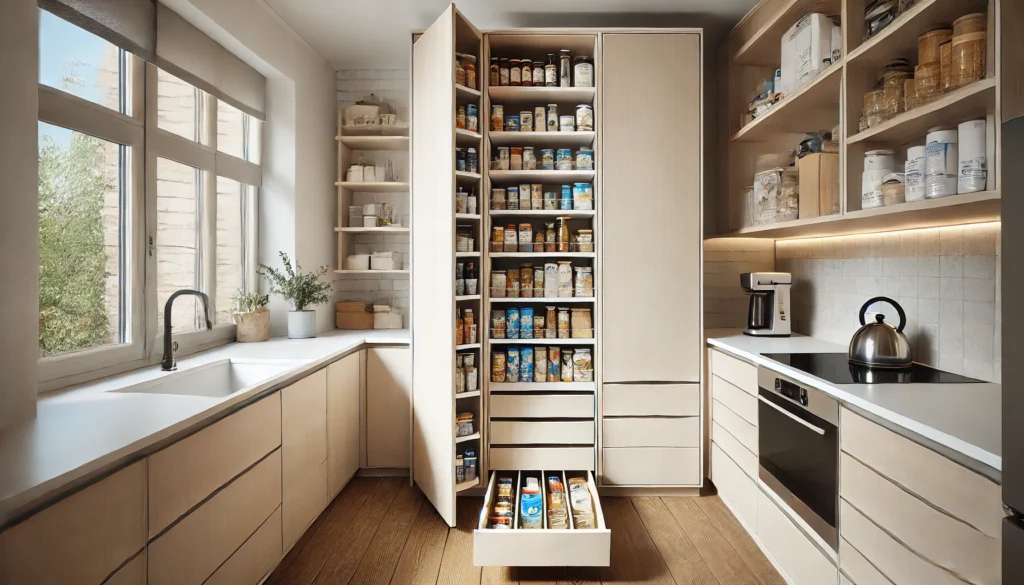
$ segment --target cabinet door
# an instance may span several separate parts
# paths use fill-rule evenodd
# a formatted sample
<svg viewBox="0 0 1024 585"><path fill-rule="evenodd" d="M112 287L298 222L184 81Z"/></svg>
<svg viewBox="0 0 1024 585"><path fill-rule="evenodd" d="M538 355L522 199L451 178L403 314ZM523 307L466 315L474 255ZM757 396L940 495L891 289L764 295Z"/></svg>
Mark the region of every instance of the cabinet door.
<svg viewBox="0 0 1024 585"><path fill-rule="evenodd" d="M360 389L362 382L362 363L365 352L359 351L348 356L327 367L327 425L328 447L328 496L332 500L359 468L360 442Z"/></svg>
<svg viewBox="0 0 1024 585"><path fill-rule="evenodd" d="M290 547L299 537L308 525L327 505L327 479L326 470L327 448L327 368L318 371L282 390L282 471L284 542L285 548Z"/></svg>
<svg viewBox="0 0 1024 585"><path fill-rule="evenodd" d="M412 391L411 384L411 350L407 348L369 348L367 352L367 367L366 400L367 407L366 438L367 463L368 467L410 468L410 427ZM453 421L448 421L448 426L453 425Z"/></svg>
<svg viewBox="0 0 1024 585"><path fill-rule="evenodd" d="M602 310L603 378L604 383L649 381L698 382L701 358L700 324L701 298L701 170L702 160L700 35L695 34L603 34L603 79L612 81L604 85L601 97L601 213L603 229L601 278L603 294Z"/></svg>

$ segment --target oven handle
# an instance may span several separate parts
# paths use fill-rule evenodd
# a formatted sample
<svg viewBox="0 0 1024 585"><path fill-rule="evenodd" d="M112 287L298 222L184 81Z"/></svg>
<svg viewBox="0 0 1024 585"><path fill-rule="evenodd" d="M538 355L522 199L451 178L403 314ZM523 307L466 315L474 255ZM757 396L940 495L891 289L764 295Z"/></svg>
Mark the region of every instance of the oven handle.
<svg viewBox="0 0 1024 585"><path fill-rule="evenodd" d="M759 395L758 400L774 409L798 423L818 434L824 437L825 433L825 430L809 423L780 407L764 397Z"/></svg>

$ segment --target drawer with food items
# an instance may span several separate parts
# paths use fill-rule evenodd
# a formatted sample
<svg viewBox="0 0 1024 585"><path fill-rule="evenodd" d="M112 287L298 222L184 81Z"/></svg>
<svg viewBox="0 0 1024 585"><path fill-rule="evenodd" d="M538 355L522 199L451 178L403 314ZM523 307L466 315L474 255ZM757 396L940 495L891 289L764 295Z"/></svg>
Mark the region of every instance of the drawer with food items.
<svg viewBox="0 0 1024 585"><path fill-rule="evenodd" d="M590 347L567 347L586 343L593 344L593 339L583 340L563 339L565 340L528 340L535 343L514 347L506 347L502 344L491 352L491 383L517 382L534 383L551 383L594 382L594 350ZM524 344L524 340L512 340L512 343Z"/></svg>
<svg viewBox="0 0 1024 585"><path fill-rule="evenodd" d="M594 150L589 147L581 147L575 150L571 148L537 148L533 146L497 146L494 150L489 169L493 171L595 171L595 161ZM492 178L502 178L502 174L492 174ZM468 151L465 156L469 156Z"/></svg>
<svg viewBox="0 0 1024 585"><path fill-rule="evenodd" d="M490 210L505 211L594 211L594 198L593 185L589 183L581 183L557 185L545 185L541 183L533 183L492 188L489 203Z"/></svg>
<svg viewBox="0 0 1024 585"><path fill-rule="evenodd" d="M575 219L570 216L561 216L552 221L525 221L492 226L489 250L491 257L499 257L503 254L551 255L568 254L595 254L594 230L589 228L589 219Z"/></svg>
<svg viewBox="0 0 1024 585"><path fill-rule="evenodd" d="M559 307L551 305L507 307L491 310L490 319L489 337L493 343L538 343L543 344L558 340L593 340L594 333L592 309L588 307Z"/></svg>
<svg viewBox="0 0 1024 585"><path fill-rule="evenodd" d="M514 268L510 263L508 268L492 270L490 280L490 296L492 302L519 302L518 299L535 299L531 302L545 302L550 299L558 299L558 302L573 302L566 299L593 301L595 297L593 266L574 265L574 261L564 260L534 264L530 263L520 263Z"/></svg>
<svg viewBox="0 0 1024 585"><path fill-rule="evenodd" d="M477 527L474 531L474 566L609 566L611 535L605 521L595 482L590 471L529 471L495 471L491 474Z"/></svg>
<svg viewBox="0 0 1024 585"><path fill-rule="evenodd" d="M594 109L590 104L578 104L574 108L570 108L553 104L537 105L533 107L507 108L502 104L492 104L490 115L490 131L494 133L514 133L518 132L547 133L594 132ZM478 122L474 118L474 125Z"/></svg>

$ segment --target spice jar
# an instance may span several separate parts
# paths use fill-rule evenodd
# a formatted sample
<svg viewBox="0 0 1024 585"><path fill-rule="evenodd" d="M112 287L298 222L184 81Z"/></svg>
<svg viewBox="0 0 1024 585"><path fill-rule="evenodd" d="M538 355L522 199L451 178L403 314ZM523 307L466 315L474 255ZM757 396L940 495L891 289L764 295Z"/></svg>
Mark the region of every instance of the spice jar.
<svg viewBox="0 0 1024 585"><path fill-rule="evenodd" d="M571 87L571 51L567 49L562 49L559 53L559 87Z"/></svg>
<svg viewBox="0 0 1024 585"><path fill-rule="evenodd" d="M585 87L589 88L594 86L594 67L593 58L586 56L578 56L574 58L574 87Z"/></svg>
<svg viewBox="0 0 1024 585"><path fill-rule="evenodd" d="M545 85L545 67L543 62L538 60L532 62L532 77L533 85L536 86L541 87Z"/></svg>
<svg viewBox="0 0 1024 585"><path fill-rule="evenodd" d="M477 85L476 57L471 55L465 55L463 56L465 75L465 85L472 89L476 89Z"/></svg>
<svg viewBox="0 0 1024 585"><path fill-rule="evenodd" d="M509 60L510 70L510 79L509 86L521 86L521 75L520 60L516 58L512 58Z"/></svg>
<svg viewBox="0 0 1024 585"><path fill-rule="evenodd" d="M550 87L554 87L558 86L558 68L556 62L556 58L554 54L547 54L547 63L544 68L544 85Z"/></svg>
<svg viewBox="0 0 1024 585"><path fill-rule="evenodd" d="M520 61L521 75L521 86L533 86L532 71L532 61L528 59L524 59Z"/></svg>
<svg viewBox="0 0 1024 585"><path fill-rule="evenodd" d="M491 57L490 60L489 72L490 84L492 86L497 86L501 85L500 80L500 74L499 59L496 57Z"/></svg>
<svg viewBox="0 0 1024 585"><path fill-rule="evenodd" d="M506 86L510 85L510 63L508 58L499 58L499 86Z"/></svg>

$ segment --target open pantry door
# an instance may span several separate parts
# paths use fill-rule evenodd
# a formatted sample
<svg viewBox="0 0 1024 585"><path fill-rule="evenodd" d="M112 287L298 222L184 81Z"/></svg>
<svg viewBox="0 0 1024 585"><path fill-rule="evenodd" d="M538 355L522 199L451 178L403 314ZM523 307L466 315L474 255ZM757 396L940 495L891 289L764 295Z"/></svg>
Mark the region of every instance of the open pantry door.
<svg viewBox="0 0 1024 585"><path fill-rule="evenodd" d="M455 153L456 123L455 53L460 47L470 42L479 48L480 33L461 16L453 4L413 43L412 86L412 247L413 435L413 479L448 524L455 527L456 470L455 465L456 434L455 365L457 351L466 351L467 344L457 346L455 337L456 305L454 282L456 267ZM478 342L475 349L477 361L481 350ZM482 413L477 406L477 422Z"/></svg>

